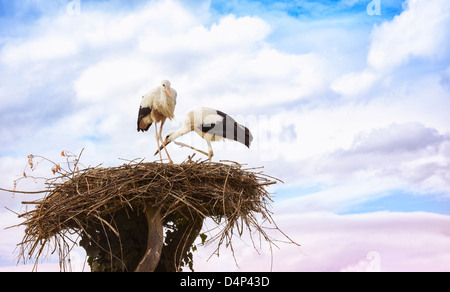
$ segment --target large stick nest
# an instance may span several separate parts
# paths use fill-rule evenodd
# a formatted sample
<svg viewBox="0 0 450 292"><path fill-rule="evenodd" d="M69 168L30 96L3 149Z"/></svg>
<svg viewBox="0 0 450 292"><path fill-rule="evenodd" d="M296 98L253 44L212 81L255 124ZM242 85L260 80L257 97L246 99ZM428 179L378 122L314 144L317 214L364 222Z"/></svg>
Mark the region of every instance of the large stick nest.
<svg viewBox="0 0 450 292"><path fill-rule="evenodd" d="M261 219L274 225L269 208L271 200L266 186L275 184L277 180L264 174L259 169L246 169L241 165L233 162L221 163L212 163L189 160L179 164L170 164L131 162L118 167L103 168L97 167L74 172L71 177L60 183L50 182L46 197L37 201L23 203L37 205L34 209L19 216L26 219L21 225L25 225L25 235L21 244L21 255L24 260L31 259L36 263L43 252L51 253L57 250L61 261L65 261L75 242L70 239L74 233L79 235L92 225L99 224L119 235L113 223L104 219L125 208L133 210L143 210L148 203L162 207L160 215L164 218L176 213L181 214L187 218L195 216L210 217L219 222L223 219L225 223L214 239L219 239L219 246L223 243L230 244L234 229L241 230L245 227L252 232L259 232L267 241L271 241L259 223Z"/></svg>

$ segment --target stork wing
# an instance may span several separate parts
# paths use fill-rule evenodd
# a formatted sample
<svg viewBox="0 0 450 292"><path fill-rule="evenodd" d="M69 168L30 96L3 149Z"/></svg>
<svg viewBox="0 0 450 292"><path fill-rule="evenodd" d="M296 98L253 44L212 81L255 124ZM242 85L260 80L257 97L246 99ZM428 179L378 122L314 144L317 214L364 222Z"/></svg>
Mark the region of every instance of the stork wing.
<svg viewBox="0 0 450 292"><path fill-rule="evenodd" d="M236 141L241 143L249 147L253 139L253 136L248 128L238 123L230 116L220 111L217 111L217 115L221 117L216 120L216 122L207 124L208 123L203 123L197 127L202 131L202 132ZM203 120L209 120L207 117Z"/></svg>
<svg viewBox="0 0 450 292"><path fill-rule="evenodd" d="M140 106L137 123L137 131L148 131L148 130L152 124L153 123L145 123L143 119L147 116L151 114L152 109L149 107L144 107Z"/></svg>

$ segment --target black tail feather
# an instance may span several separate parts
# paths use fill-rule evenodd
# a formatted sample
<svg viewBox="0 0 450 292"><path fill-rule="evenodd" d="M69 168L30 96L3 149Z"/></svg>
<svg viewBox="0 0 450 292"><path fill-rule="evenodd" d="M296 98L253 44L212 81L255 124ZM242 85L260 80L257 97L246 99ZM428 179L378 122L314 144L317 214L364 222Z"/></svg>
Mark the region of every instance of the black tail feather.
<svg viewBox="0 0 450 292"><path fill-rule="evenodd" d="M248 128L241 125L237 124L237 132L235 135L237 138L236 142L237 141L243 144L249 148L250 148L251 144L251 143L253 140L253 136ZM243 137L243 139L241 138L239 137Z"/></svg>
<svg viewBox="0 0 450 292"><path fill-rule="evenodd" d="M225 138L236 141L243 144L248 147L250 147L253 137L249 129L246 127L238 123L230 116L220 111L217 111L217 114L223 118L222 120L212 124L202 124L200 128L202 132L207 133Z"/></svg>

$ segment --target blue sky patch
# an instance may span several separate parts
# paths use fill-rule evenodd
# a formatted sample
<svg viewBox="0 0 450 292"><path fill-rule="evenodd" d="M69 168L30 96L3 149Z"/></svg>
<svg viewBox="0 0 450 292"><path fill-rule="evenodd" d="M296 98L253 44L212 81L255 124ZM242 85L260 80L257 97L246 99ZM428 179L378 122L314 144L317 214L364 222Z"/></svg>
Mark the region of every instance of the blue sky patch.
<svg viewBox="0 0 450 292"><path fill-rule="evenodd" d="M362 204L354 206L349 210L338 213L344 215L377 212L381 211L398 212L427 212L445 215L450 215L450 199L445 197L440 194L412 194L406 191L400 190L396 191L393 191L389 194L378 199L368 201Z"/></svg>

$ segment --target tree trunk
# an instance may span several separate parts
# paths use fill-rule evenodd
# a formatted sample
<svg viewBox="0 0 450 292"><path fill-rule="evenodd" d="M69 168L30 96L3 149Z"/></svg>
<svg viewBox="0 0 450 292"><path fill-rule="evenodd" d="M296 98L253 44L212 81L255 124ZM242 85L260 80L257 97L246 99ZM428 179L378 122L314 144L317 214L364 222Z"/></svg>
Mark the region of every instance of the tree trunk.
<svg viewBox="0 0 450 292"><path fill-rule="evenodd" d="M145 212L146 214L148 226L148 235L147 250L144 256L136 268L135 272L153 272L158 264L161 256L161 252L163 245L163 226L160 213L161 207L157 208L150 204L147 204Z"/></svg>
<svg viewBox="0 0 450 292"><path fill-rule="evenodd" d="M174 213L170 216L166 217L166 220L174 222L170 229L166 231L165 243L162 251L160 261L155 271L158 272L177 272L181 271L181 266L186 265L193 271L193 265L191 249L203 226L204 217L197 214L191 214L191 217L186 217L178 213Z"/></svg>

